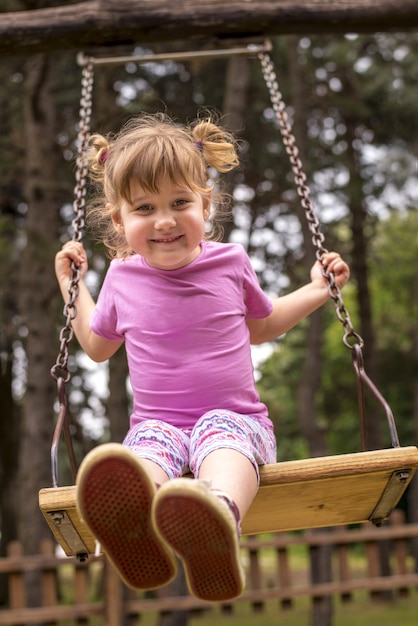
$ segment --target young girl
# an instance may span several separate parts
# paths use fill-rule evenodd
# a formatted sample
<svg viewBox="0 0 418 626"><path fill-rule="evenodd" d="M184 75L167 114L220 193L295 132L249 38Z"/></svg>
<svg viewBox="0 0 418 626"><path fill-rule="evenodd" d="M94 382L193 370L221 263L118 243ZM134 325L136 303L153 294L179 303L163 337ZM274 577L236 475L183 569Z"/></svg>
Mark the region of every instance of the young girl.
<svg viewBox="0 0 418 626"><path fill-rule="evenodd" d="M74 329L82 349L95 361L107 360L125 341L134 402L129 431L123 444L104 444L89 453L81 465L77 480L77 501L81 516L127 585L139 589L152 589L169 583L176 574L176 555L182 559L191 594L209 601L224 601L242 594L245 579L239 556L240 523L258 491L259 465L276 462L276 447L271 420L256 391L249 343L261 344L283 334L328 300L328 289L319 262L311 269L311 282L289 295L272 300L261 291L243 246L209 241L204 232L216 199L210 181L210 168L224 173L239 165L234 138L209 118L182 128L163 115L136 118L110 141L99 135L91 137L90 171L104 193L93 212L103 230L103 238L113 257L96 305L81 278ZM68 242L56 256L56 275L66 302L71 260L79 267L83 278L87 269L87 257L81 243ZM325 256L327 271L334 273L337 286L342 287L349 278L349 268L335 252ZM184 476L191 471L196 481Z"/></svg>

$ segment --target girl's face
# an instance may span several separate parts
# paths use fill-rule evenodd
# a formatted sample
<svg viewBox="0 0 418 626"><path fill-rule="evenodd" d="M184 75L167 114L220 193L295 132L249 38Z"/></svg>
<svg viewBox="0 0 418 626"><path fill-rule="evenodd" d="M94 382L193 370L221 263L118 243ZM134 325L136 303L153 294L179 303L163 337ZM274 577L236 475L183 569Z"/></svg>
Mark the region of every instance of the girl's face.
<svg viewBox="0 0 418 626"><path fill-rule="evenodd" d="M172 270L182 267L190 263L199 256L201 250L200 245L205 233L205 222L208 218L210 213L210 195L206 196L194 192L187 188L175 185L169 180L161 181L160 191L155 193L145 190L133 179L130 186L130 202L122 201L120 213L112 219L118 233L123 233L131 249L145 258L150 266L161 269Z"/></svg>

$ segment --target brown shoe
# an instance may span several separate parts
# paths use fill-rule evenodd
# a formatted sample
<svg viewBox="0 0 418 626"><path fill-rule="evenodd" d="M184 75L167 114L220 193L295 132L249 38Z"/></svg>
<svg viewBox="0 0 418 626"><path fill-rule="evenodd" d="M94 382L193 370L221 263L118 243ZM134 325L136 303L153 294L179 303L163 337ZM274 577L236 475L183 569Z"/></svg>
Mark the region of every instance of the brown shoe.
<svg viewBox="0 0 418 626"><path fill-rule="evenodd" d="M175 576L177 572L176 560L171 550L154 531L151 518L151 508L156 489L138 458L124 446L117 444L104 444L91 451L82 462L77 478L77 504L80 515L127 586L136 589L154 589L168 584Z"/></svg>
<svg viewBox="0 0 418 626"><path fill-rule="evenodd" d="M212 493L204 481L182 478L166 482L158 491L153 501L152 513L155 529L183 561L187 582L191 593L201 599L211 601L227 601L242 594L245 584L245 579L240 557L239 542L236 519L225 501Z"/></svg>

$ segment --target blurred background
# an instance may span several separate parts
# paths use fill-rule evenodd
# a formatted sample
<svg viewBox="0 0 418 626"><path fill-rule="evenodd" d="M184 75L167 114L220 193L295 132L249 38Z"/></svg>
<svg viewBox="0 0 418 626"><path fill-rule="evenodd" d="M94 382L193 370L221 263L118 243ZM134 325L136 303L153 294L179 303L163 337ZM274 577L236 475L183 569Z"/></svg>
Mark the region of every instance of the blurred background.
<svg viewBox="0 0 418 626"><path fill-rule="evenodd" d="M392 407L402 445L416 444L418 437L418 157L418 36L417 32L334 36L330 35L272 37L272 56L318 216L328 249L338 250L351 266L352 279L342 294L355 328L365 341L364 356L366 369ZM10 540L20 538L28 553L36 553L40 539L50 533L38 510L38 488L51 485L49 452L57 408L55 384L49 373L59 350L59 332L65 320L54 274L54 254L72 234L73 196L81 72L73 51L2 58L0 65L0 477L1 554ZM241 143L241 166L224 178L224 188L233 197L233 218L224 224L224 240L239 242L246 247L263 288L272 295L281 295L307 282L315 258L312 243L258 59L234 58L139 64L133 61L117 66L95 68L92 132L116 132L127 119L141 112L165 111L181 122L193 120L206 107L222 113L224 125L236 132ZM253 352L261 400L267 403L278 435L278 460L358 451L360 443L356 384L349 351L342 341L343 330L332 302L282 338ZM122 439L128 427L130 392L123 349L109 362L98 367L80 352L75 339L71 347L69 393L73 435L78 459L99 442ZM96 296L108 263L104 248L86 232L84 240L89 256L88 284ZM370 448L391 447L382 409L372 400L367 402L368 436ZM117 50L117 54L142 54L191 49L190 41ZM415 479L401 504L410 522L418 522L418 487ZM62 482L72 481L63 455ZM21 3L10 0L3 10L21 8Z"/></svg>

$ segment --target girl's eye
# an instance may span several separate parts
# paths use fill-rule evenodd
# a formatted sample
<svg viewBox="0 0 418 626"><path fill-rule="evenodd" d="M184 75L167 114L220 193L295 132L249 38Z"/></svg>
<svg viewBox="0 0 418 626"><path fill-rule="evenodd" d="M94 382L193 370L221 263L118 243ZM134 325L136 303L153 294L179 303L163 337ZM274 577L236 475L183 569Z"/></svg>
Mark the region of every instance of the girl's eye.
<svg viewBox="0 0 418 626"><path fill-rule="evenodd" d="M137 212L146 213L152 211L152 205L146 204L144 205L138 206L136 209Z"/></svg>
<svg viewBox="0 0 418 626"><path fill-rule="evenodd" d="M186 204L188 203L188 200L183 198L182 198L175 200L175 202L173 204L175 208L181 208Z"/></svg>

